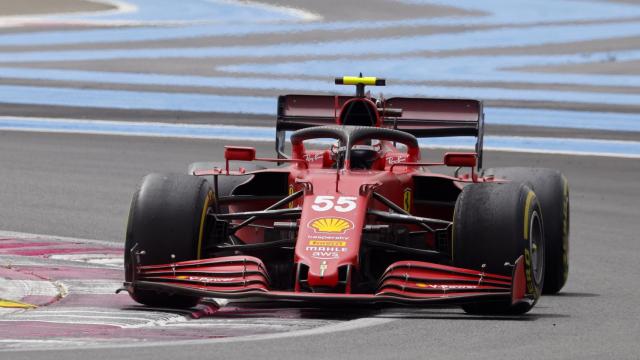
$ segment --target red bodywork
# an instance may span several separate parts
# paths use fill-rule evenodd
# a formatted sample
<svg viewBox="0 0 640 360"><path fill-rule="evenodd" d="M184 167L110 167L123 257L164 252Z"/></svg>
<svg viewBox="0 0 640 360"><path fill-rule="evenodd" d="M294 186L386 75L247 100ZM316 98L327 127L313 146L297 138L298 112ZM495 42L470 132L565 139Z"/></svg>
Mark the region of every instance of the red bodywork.
<svg viewBox="0 0 640 360"><path fill-rule="evenodd" d="M246 177L229 196L217 198L218 203L227 207L227 214L215 214L216 209L209 215L230 228L249 220L250 226L240 226L234 233L236 245L216 248L218 252L198 249L201 259L149 266L137 266L131 287L198 296L230 299L245 298L369 303L386 302L423 305L436 304L456 304L485 300L510 300L513 304L529 300L525 288L523 259L518 259L513 265L511 277L451 266L451 221L456 198L463 186L470 182L493 181L476 176L477 162L481 160L482 103L471 100L452 100L397 98L377 100L366 97L288 95L279 99L277 159L257 158L253 148L228 147L225 153L226 168L198 170L194 175L216 177L216 183L226 177ZM364 127L398 129L390 137L383 135L376 144L377 158L365 169L352 167L352 160L348 154L340 161L336 160L336 146L326 150L308 150L304 142L319 137L332 137L346 148L345 155L358 143L342 137L358 136ZM479 140L478 151L471 153L447 153L442 163L421 163L419 146L412 138L437 135L476 135ZM239 160L247 161L257 160L287 162L288 166L247 172L228 163ZM427 167L432 165L469 166L469 173L456 177L430 172ZM283 131L305 129L293 134L291 157L283 158ZM282 242L278 255L272 255L269 245ZM345 127L354 119L370 123L356 123L359 127ZM370 115L357 118L349 110ZM396 147L396 142L404 143L407 150ZM408 135L394 138L400 131ZM277 205L289 196L291 201ZM311 128L330 124L334 127Z"/></svg>

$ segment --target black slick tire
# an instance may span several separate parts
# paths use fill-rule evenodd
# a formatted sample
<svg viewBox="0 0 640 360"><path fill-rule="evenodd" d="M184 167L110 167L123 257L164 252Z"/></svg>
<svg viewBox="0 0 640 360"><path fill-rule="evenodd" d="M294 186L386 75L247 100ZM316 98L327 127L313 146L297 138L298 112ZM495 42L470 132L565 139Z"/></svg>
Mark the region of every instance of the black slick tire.
<svg viewBox="0 0 640 360"><path fill-rule="evenodd" d="M133 197L130 210L126 236L124 260L126 281L131 281L133 277L131 250L137 244L136 251L145 251L140 257L140 265L166 264L175 261L193 260L198 258L199 248L202 244L206 223L206 213L213 200L211 187L205 179L184 174L158 174L154 173L144 177ZM184 308L192 307L198 303L199 298L187 296L152 292L154 291L135 289L131 294L134 300L142 304L161 307Z"/></svg>
<svg viewBox="0 0 640 360"><path fill-rule="evenodd" d="M467 313L504 315L521 314L528 312L540 296L544 280L544 234L540 206L533 191L522 183L479 183L466 186L458 197L454 213L452 255L453 266L477 270L483 270L489 273L512 276L512 267L504 263L514 264L520 256L524 256L527 285L527 295L533 300L512 306L510 301L469 303L462 306Z"/></svg>
<svg viewBox="0 0 640 360"><path fill-rule="evenodd" d="M570 212L569 186L566 178L558 170L543 168L507 167L484 170L484 175L492 175L499 178L527 184L536 194L541 205L544 221L544 227L546 243L545 266L545 280L542 294L554 294L560 291L567 281L569 269L569 246Z"/></svg>

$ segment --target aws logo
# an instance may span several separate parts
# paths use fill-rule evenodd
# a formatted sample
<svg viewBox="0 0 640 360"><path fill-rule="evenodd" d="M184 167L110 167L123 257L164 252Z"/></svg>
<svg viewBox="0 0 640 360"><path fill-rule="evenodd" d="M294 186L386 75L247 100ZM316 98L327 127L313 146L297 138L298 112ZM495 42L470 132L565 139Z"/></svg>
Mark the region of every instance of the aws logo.
<svg viewBox="0 0 640 360"><path fill-rule="evenodd" d="M318 218L313 220L308 223L308 227L313 229L317 233L343 233L354 228L353 223L349 220L343 218L335 217L327 217L325 218Z"/></svg>

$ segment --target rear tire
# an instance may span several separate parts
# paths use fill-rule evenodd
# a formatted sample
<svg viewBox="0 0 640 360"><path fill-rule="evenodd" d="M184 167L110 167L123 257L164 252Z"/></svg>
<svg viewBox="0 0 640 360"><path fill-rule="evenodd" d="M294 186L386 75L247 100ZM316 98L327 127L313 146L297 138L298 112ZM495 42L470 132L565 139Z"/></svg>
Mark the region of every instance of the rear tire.
<svg viewBox="0 0 640 360"><path fill-rule="evenodd" d="M510 167L506 168L485 169L484 176L489 175L527 184L536 194L540 202L544 219L544 228L546 244L545 253L545 280L542 294L554 294L560 291L567 281L569 268L568 256L569 250L570 205L569 198L569 188L567 180L559 171L553 169L517 167Z"/></svg>
<svg viewBox="0 0 640 360"><path fill-rule="evenodd" d="M510 301L474 303L466 304L462 306L467 313L476 314L522 314L528 312L539 298L544 280L544 233L540 206L533 191L522 183L485 183L467 185L458 197L454 212L452 260L454 266L471 269L482 270L483 264L486 272L509 276L513 275L511 266L504 266L506 262L514 264L519 257L524 255L527 287L526 294L532 296L533 301L529 303L522 303L512 306Z"/></svg>
<svg viewBox="0 0 640 360"><path fill-rule="evenodd" d="M150 174L145 176L133 197L129 215L125 246L125 277L128 282L132 281L134 271L131 261L131 249L137 244L137 250L144 250L145 254L140 256L140 265L166 264L171 262L198 259L198 247L202 245L206 213L213 200L212 190L208 182L202 178L181 174ZM168 294L134 288L131 297L136 301L145 305L178 308L189 308L200 302L198 297Z"/></svg>

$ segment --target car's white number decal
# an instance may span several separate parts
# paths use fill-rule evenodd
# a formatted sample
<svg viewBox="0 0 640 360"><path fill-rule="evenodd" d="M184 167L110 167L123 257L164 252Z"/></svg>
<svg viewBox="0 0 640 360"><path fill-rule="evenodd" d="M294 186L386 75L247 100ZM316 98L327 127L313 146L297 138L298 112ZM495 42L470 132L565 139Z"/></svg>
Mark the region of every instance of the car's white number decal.
<svg viewBox="0 0 640 360"><path fill-rule="evenodd" d="M322 212L327 211L333 208L335 210L339 212L348 212L354 210L356 207L356 203L357 197L341 196L340 195L334 205L334 196L317 196L314 201L314 204L311 206L314 211Z"/></svg>
<svg viewBox="0 0 640 360"><path fill-rule="evenodd" d="M336 203L337 205L333 208L337 211L340 212L348 212L354 210L356 207L356 202L357 198L355 197L350 197L343 196L339 197ZM337 206L340 205L342 206Z"/></svg>
<svg viewBox="0 0 640 360"><path fill-rule="evenodd" d="M335 197L331 196L317 196L314 201L314 204L312 205L312 209L319 212L327 211L331 209L334 205L332 200Z"/></svg>

